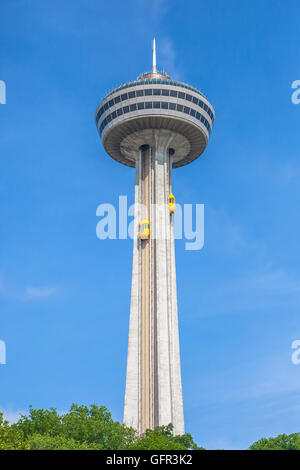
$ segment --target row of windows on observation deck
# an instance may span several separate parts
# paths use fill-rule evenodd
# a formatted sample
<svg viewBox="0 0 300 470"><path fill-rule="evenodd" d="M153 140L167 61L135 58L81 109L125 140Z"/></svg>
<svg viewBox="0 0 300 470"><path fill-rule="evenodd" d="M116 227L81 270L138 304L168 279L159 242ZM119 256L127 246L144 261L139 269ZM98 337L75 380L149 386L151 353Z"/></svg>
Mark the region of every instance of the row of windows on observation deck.
<svg viewBox="0 0 300 470"><path fill-rule="evenodd" d="M214 121L214 115L212 111L206 103L200 99L191 95L190 94L171 89L156 89L147 88L143 89L139 89L124 93L113 98L104 104L98 111L96 115L96 123L101 116L106 110L114 105L126 100L138 97L147 96L152 96L150 95L159 96L159 95L166 96L170 96L176 98L184 99L188 101L192 102L206 111L210 117L213 123Z"/></svg>
<svg viewBox="0 0 300 470"><path fill-rule="evenodd" d="M202 122L207 129L210 134L211 128L210 124L206 118L202 114L198 112L194 109L177 103L162 102L158 101L151 102L150 100L146 102L142 102L136 103L119 108L108 115L105 118L102 122L99 129L101 135L103 130L107 125L107 124L119 116L120 116L129 112L133 112L138 110L149 109L168 109L178 111L190 115L194 117L198 120ZM97 126L98 125L99 118L96 122Z"/></svg>

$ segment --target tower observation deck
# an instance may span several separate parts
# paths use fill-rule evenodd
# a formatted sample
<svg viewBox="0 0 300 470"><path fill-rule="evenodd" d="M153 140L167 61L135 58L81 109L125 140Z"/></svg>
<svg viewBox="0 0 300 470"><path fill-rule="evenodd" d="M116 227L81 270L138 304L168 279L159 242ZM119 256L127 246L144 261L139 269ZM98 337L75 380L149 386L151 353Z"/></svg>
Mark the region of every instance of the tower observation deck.
<svg viewBox="0 0 300 470"><path fill-rule="evenodd" d="M169 196L172 192L172 169L188 164L200 156L206 148L215 119L214 109L205 96L195 88L179 81L172 80L168 75L156 71L155 40L153 54L153 70L133 81L115 88L101 102L96 111L95 120L105 150L113 159L136 169L135 184L135 232L133 252L132 282L124 418L124 423L143 433L146 429L173 423L175 435L184 433L184 423L180 363L173 217L168 205ZM138 228L140 222L146 222L150 228L150 237L139 237Z"/></svg>

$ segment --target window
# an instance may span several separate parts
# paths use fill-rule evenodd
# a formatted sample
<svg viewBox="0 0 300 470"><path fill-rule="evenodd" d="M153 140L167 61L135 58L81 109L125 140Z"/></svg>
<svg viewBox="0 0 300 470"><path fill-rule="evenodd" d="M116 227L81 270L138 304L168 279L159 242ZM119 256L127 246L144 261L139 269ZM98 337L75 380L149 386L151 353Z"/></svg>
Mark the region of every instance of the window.
<svg viewBox="0 0 300 470"><path fill-rule="evenodd" d="M114 102L115 100L115 104L120 102L120 96L116 96L118 97L115 97Z"/></svg>
<svg viewBox="0 0 300 470"><path fill-rule="evenodd" d="M197 94L197 95L202 96L201 92L193 87L187 85L182 83L183 82L178 82L174 80L158 79L144 79L142 80L136 80L132 82L127 83L115 89L110 93L108 94L106 98L107 98L114 93L118 92L117 91L121 92L121 90L123 90L134 87L146 85L161 84L168 86L178 86L182 89L190 90ZM137 94L137 89L136 92L136 96L142 96L141 94ZM176 94L170 96L177 96L177 92L176 90ZM187 100L191 101L188 96ZM194 97L192 95L192 101ZM196 101L195 104L197 104Z"/></svg>
<svg viewBox="0 0 300 470"><path fill-rule="evenodd" d="M169 96L169 90L165 89L162 89L162 95L167 96Z"/></svg>
<svg viewBox="0 0 300 470"><path fill-rule="evenodd" d="M113 98L112 100L109 101L109 107L113 106L114 102Z"/></svg>
<svg viewBox="0 0 300 470"><path fill-rule="evenodd" d="M121 97L122 101L129 99L128 98L128 94L126 93L122 94Z"/></svg>
<svg viewBox="0 0 300 470"><path fill-rule="evenodd" d="M144 90L138 90L137 89L136 94L137 97L145 95L144 94Z"/></svg>
<svg viewBox="0 0 300 470"><path fill-rule="evenodd" d="M190 101L192 100L192 96L188 94L186 94L186 98L189 102Z"/></svg>
<svg viewBox="0 0 300 470"><path fill-rule="evenodd" d="M96 120L100 120L99 119L103 113L103 107L99 109L96 116Z"/></svg>
<svg viewBox="0 0 300 470"><path fill-rule="evenodd" d="M170 90L170 96L175 97L177 97L177 91L173 90Z"/></svg>
<svg viewBox="0 0 300 470"><path fill-rule="evenodd" d="M135 91L132 91L128 93L129 100L131 98L133 98L135 97Z"/></svg>
<svg viewBox="0 0 300 470"><path fill-rule="evenodd" d="M152 95L152 89L145 89L145 96Z"/></svg>
<svg viewBox="0 0 300 470"><path fill-rule="evenodd" d="M198 105L198 98L194 97L193 98L193 103L197 105Z"/></svg>
<svg viewBox="0 0 300 470"><path fill-rule="evenodd" d="M181 92L178 92L178 98L184 99L185 97L185 93Z"/></svg>
<svg viewBox="0 0 300 470"><path fill-rule="evenodd" d="M108 103L105 103L104 108L104 110L107 110L108 108Z"/></svg>
<svg viewBox="0 0 300 470"><path fill-rule="evenodd" d="M153 89L153 94L156 95L160 95L161 94L161 90L159 89Z"/></svg>
<svg viewBox="0 0 300 470"><path fill-rule="evenodd" d="M126 113L144 109L165 109L176 110L180 112L183 112L194 117L203 123L210 134L211 130L211 126L207 119L203 115L192 108L179 104L173 103L169 103L166 101L147 101L145 102L135 103L116 110L107 115L107 116L102 122L99 127L100 136L102 134L103 130L107 125L110 122L118 116L120 116ZM101 108L99 110L96 116L96 122L98 126L100 118L100 113L108 107L109 102ZM205 103L200 100L198 100L203 108L207 107L207 111L210 116L214 117L211 110ZM152 88L149 90L152 94L153 92ZM166 90L170 92L174 90ZM165 90L161 90L160 89L161 93ZM193 96L191 101L194 101Z"/></svg>

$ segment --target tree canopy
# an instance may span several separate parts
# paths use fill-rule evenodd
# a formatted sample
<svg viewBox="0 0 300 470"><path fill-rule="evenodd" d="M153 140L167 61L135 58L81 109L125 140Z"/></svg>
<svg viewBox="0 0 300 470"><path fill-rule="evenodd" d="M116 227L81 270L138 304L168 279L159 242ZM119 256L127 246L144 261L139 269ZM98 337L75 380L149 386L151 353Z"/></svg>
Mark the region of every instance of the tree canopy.
<svg viewBox="0 0 300 470"><path fill-rule="evenodd" d="M278 435L277 437L272 438L263 438L257 441L250 446L250 450L300 450L300 433L294 433L289 435L285 434Z"/></svg>
<svg viewBox="0 0 300 470"><path fill-rule="evenodd" d="M27 415L22 415L16 423L12 424L2 418L4 414L0 413L0 450L190 450L204 450L204 447L198 447L190 434L174 435L172 424L155 428L154 430L148 430L141 436L133 429L113 420L110 411L104 406L92 405L88 406L73 404L68 412L60 413L54 408L46 409L35 409L31 406ZM300 432L288 435L284 434L269 438L262 438L251 445L248 450L300 450Z"/></svg>
<svg viewBox="0 0 300 470"><path fill-rule="evenodd" d="M28 415L22 415L17 423L11 425L2 419L0 423L0 449L60 450L139 450L143 449L156 450L176 450L199 449L190 434L185 434L181 436L173 436L173 425L158 427L154 430L148 430L140 437L134 429L113 420L110 411L104 406L92 405L88 406L73 404L67 413L59 413L55 408L45 409L35 409L30 406Z"/></svg>

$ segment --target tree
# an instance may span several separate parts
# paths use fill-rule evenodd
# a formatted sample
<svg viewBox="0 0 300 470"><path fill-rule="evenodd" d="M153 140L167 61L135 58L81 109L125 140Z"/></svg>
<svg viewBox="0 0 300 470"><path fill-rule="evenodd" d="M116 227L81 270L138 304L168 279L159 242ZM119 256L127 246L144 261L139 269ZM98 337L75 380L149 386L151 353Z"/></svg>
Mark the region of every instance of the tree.
<svg viewBox="0 0 300 470"><path fill-rule="evenodd" d="M146 432L127 448L130 450L177 450L198 449L202 449L197 446L193 440L192 436L188 434L173 436L173 424L168 424L170 425L157 427L153 430L146 430Z"/></svg>
<svg viewBox="0 0 300 470"><path fill-rule="evenodd" d="M25 438L27 438L32 435L35 434L54 436L59 435L62 430L62 426L61 419L57 412L55 408L50 408L49 410L39 409L34 409L30 404L28 416L22 414L21 417L17 423L12 425L12 428L20 430L23 434Z"/></svg>
<svg viewBox="0 0 300 470"><path fill-rule="evenodd" d="M52 408L48 410L30 408L28 416L22 415L20 419L16 424L11 426L15 429L21 431L32 448L37 449L41 446L41 448L55 448L56 444L60 448L74 448L76 442L77 448L94 449L100 450L105 449L110 450L125 449L133 442L136 437L136 432L131 428L129 428L112 419L111 414L105 406L92 405L89 407L82 405L73 404L67 413L59 415L56 409Z"/></svg>
<svg viewBox="0 0 300 470"><path fill-rule="evenodd" d="M0 412L0 450L25 450L29 448L29 445L25 442L23 434L20 430L12 429L8 422L3 419L3 413Z"/></svg>
<svg viewBox="0 0 300 470"><path fill-rule="evenodd" d="M174 436L172 425L158 427L154 430L148 430L141 436L133 429L113 420L110 411L104 406L92 405L88 406L73 404L67 413L59 414L55 408L50 408L49 410L29 408L28 416L22 415L16 424L11 425L10 429L22 437L28 448L35 450L70 450L75 449L98 450L137 450L141 449L162 450L176 450L199 449L189 434Z"/></svg>
<svg viewBox="0 0 300 470"><path fill-rule="evenodd" d="M30 450L93 450L87 445L89 444L81 443L71 438L69 439L63 436L52 436L48 435L32 434L26 441Z"/></svg>
<svg viewBox="0 0 300 470"><path fill-rule="evenodd" d="M281 434L274 438L263 438L257 441L250 446L250 450L300 450L300 433L296 433L288 435L286 434Z"/></svg>
<svg viewBox="0 0 300 470"><path fill-rule="evenodd" d="M73 404L69 412L62 416L64 435L69 438L72 438L81 443L85 442L90 445L97 446L97 449L106 449L110 450L125 449L133 441L136 436L136 432L131 428L125 426L117 421L113 421L111 414L105 406L91 405L89 409L87 406L80 406Z"/></svg>

